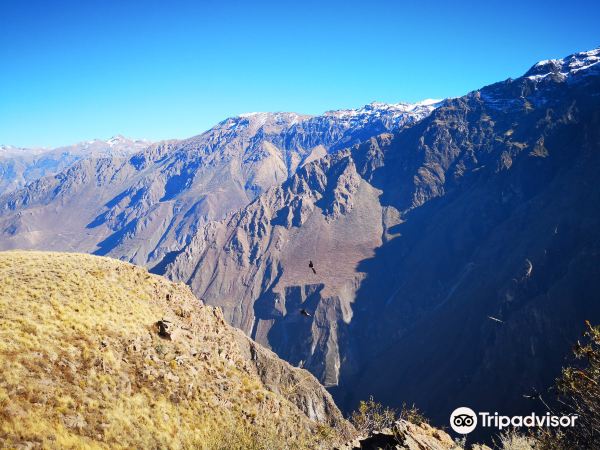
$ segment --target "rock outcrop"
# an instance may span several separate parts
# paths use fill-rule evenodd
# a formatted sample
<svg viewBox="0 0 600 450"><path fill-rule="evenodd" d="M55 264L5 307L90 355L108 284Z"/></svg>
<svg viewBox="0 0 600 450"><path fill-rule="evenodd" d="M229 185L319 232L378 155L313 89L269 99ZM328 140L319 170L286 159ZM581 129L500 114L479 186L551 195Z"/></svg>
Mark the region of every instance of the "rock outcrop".
<svg viewBox="0 0 600 450"><path fill-rule="evenodd" d="M339 450L451 450L460 450L462 447L455 443L449 435L443 431L432 427L425 423L417 425L404 420L400 420L394 424L393 429L387 429L375 432L368 436L359 437L339 448Z"/></svg>

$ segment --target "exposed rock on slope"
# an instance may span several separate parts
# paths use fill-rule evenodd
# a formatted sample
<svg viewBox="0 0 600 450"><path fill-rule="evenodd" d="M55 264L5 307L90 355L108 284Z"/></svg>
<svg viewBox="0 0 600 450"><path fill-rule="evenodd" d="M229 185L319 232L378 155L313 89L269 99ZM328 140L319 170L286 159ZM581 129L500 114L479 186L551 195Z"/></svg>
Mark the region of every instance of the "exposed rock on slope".
<svg viewBox="0 0 600 450"><path fill-rule="evenodd" d="M251 113L225 120L207 132L187 140L154 145L130 158L94 158L81 161L55 176L34 181L24 188L0 198L0 249L28 248L54 250L73 250L109 256L145 265L152 265L185 246L198 228L210 220L223 218L227 213L243 207L268 188L284 181L305 163L384 131L397 130L426 116L439 104L426 101L422 104L371 104L357 110L336 111L313 117L289 113Z"/></svg>
<svg viewBox="0 0 600 450"><path fill-rule="evenodd" d="M552 64L538 64L523 77L498 83L445 103L424 120L392 136L382 135L352 149L306 165L281 186L271 189L240 212L201 228L185 249L156 270L190 284L195 293L209 303L223 306L226 318L294 364L308 368L328 385L338 385L334 392L347 409L372 394L390 404L415 403L429 416L443 424L457 405L468 404L475 409L520 413L536 408L521 395L551 385L584 319L600 321L597 298L600 292L600 190L596 181L600 165L600 50L592 50ZM298 313L301 308L311 313L311 318ZM312 259L317 275L307 266Z"/></svg>
<svg viewBox="0 0 600 450"><path fill-rule="evenodd" d="M309 372L294 368L225 323L219 310L199 303L186 286L173 284L138 267L114 260L85 255L31 252L0 252L0 441L7 447L39 448L126 447L149 448L247 448L258 443L290 448L325 446L339 433L348 433L351 427L345 422L328 394ZM326 439L329 426L338 429Z"/></svg>

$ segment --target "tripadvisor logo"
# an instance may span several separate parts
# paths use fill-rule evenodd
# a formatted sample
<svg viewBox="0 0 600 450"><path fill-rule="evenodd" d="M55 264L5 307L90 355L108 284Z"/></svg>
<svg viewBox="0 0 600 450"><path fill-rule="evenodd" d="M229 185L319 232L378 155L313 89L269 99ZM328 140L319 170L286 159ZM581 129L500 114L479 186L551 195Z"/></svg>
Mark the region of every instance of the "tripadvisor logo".
<svg viewBox="0 0 600 450"><path fill-rule="evenodd" d="M468 434L476 428L477 424L477 416L475 412L471 409L467 407L459 407L453 411L450 417L450 425L454 431L460 434Z"/></svg>
<svg viewBox="0 0 600 450"><path fill-rule="evenodd" d="M510 426L515 427L573 427L578 416L572 415L561 416L551 415L549 412L544 415L538 415L534 413L524 416L506 416L500 415L496 412L492 414L487 412L482 412L476 413L471 409L467 407L459 407L453 411L450 417L450 424L452 429L459 434L466 434L470 433L476 428L479 422L481 427L494 428L501 430Z"/></svg>

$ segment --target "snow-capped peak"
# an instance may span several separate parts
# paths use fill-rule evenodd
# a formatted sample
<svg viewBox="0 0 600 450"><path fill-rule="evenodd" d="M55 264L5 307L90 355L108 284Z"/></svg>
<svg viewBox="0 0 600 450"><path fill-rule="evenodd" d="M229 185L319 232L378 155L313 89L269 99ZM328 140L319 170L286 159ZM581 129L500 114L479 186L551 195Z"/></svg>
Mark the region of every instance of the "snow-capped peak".
<svg viewBox="0 0 600 450"><path fill-rule="evenodd" d="M240 114L234 117L229 118L219 124L218 126L224 126L230 129L238 129L238 127L248 128L250 130L256 130L261 127L271 125L282 125L284 124L290 126L312 116L302 115L291 112L249 112Z"/></svg>
<svg viewBox="0 0 600 450"><path fill-rule="evenodd" d="M115 135L106 141L107 144L112 147L116 145L122 144L126 142L129 142L130 140L121 135Z"/></svg>
<svg viewBox="0 0 600 450"><path fill-rule="evenodd" d="M335 110L325 112L322 116L303 115L290 112L251 112L243 113L225 120L217 126L232 130L241 127L246 128L252 131L269 124L285 125L290 126L304 121L313 119L317 120L321 117L347 123L348 127L375 120L381 120L394 129L394 125L399 126L421 120L442 104L443 100L435 99L427 99L414 103L403 102L395 103L372 102L357 109Z"/></svg>
<svg viewBox="0 0 600 450"><path fill-rule="evenodd" d="M398 102L400 103L384 103L375 101L357 109L328 111L323 115L332 116L339 118L349 118L365 116L385 116L392 117L409 114L423 117L427 115L441 104L442 100L428 99L414 103Z"/></svg>
<svg viewBox="0 0 600 450"><path fill-rule="evenodd" d="M570 55L562 59L554 59L538 61L524 76L531 80L538 81L552 75L560 79L565 80L574 76L586 75L590 73L595 73L600 71L600 47L589 51L581 52Z"/></svg>

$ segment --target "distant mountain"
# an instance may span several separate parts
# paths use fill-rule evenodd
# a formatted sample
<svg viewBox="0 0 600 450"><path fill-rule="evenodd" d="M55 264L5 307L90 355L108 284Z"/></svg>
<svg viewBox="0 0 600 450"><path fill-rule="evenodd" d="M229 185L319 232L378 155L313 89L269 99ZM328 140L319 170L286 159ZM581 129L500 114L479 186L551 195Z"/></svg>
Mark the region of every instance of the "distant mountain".
<svg viewBox="0 0 600 450"><path fill-rule="evenodd" d="M458 405L468 405L476 410L527 413L538 406L522 396L551 386L586 320L600 323L600 189L597 181L600 170L600 48L558 60L540 62L520 78L503 81L446 102L421 121L398 132L371 137L363 143L304 165L287 181L266 191L241 211L199 228L187 246L154 269L170 278L186 282L205 302L222 307L227 320L295 365L306 367L333 390L338 401L348 410L370 395L394 406L414 402L442 424Z"/></svg>
<svg viewBox="0 0 600 450"><path fill-rule="evenodd" d="M111 154L95 155L78 161L56 175L32 181L23 188L0 197L0 249L33 248L56 250L74 250L110 256L146 265L154 265L171 252L179 251L201 225L245 206L268 188L283 182L304 164L383 132L396 131L425 117L440 104L433 100L417 104L371 104L357 110L336 111L313 117L290 113L251 113L227 119L203 134L183 141L170 141L152 145L132 156Z"/></svg>
<svg viewBox="0 0 600 450"><path fill-rule="evenodd" d="M129 155L139 151L150 145L150 142L143 140L132 140L119 135L105 141L97 139L68 146L53 149L37 148L22 148L0 144L0 194L6 193L21 188L27 183L43 177L53 175L64 170L75 162L85 157L120 156Z"/></svg>

